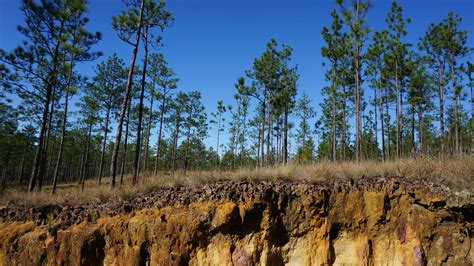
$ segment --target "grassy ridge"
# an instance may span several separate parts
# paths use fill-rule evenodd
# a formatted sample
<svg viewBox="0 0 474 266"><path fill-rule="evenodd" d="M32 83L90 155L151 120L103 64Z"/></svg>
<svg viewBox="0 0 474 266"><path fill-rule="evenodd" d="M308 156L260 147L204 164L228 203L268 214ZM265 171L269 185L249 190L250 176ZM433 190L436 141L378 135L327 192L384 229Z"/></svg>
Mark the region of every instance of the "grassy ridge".
<svg viewBox="0 0 474 266"><path fill-rule="evenodd" d="M173 175L164 173L157 176L152 176L146 173L142 174L138 184L135 188L130 185L130 179L128 175L122 188L110 190L107 185L98 186L95 180L88 180L83 192L80 191L80 186L75 183L59 185L57 194L50 196L50 187L46 187L40 192L28 193L24 190L13 188L8 189L0 199L0 204L17 204L33 206L68 203L72 204L87 203L98 203L106 201L113 197L117 197L126 199L141 194L148 193L154 189L162 187L185 186L198 186L224 180L259 179L271 180L276 179L300 179L313 182L331 178L353 178L384 176L382 177L399 176L407 178L421 177L429 179L446 185L455 190L465 190L474 193L474 156L463 156L440 161L442 160L426 157L421 157L385 162L366 161L361 163L351 162L319 162L308 165L289 164L265 168L243 168L232 171L199 171L184 173L177 172Z"/></svg>

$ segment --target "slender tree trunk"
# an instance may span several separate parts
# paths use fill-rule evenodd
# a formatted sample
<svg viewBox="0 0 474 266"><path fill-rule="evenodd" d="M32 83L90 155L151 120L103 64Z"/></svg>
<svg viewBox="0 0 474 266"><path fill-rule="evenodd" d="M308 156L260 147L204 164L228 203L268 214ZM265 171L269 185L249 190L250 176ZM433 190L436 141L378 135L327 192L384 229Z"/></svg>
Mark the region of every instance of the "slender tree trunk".
<svg viewBox="0 0 474 266"><path fill-rule="evenodd" d="M2 176L0 190L0 194L3 194L4 190L5 192L6 186L7 172L9 167L11 150L11 145L8 145L8 147L5 156L4 166L2 172Z"/></svg>
<svg viewBox="0 0 474 266"><path fill-rule="evenodd" d="M399 117L400 125L400 158L403 158L404 154L404 130L403 126L404 124L403 120L404 118L403 109L404 111L403 102L403 91L401 86L400 89L400 119Z"/></svg>
<svg viewBox="0 0 474 266"><path fill-rule="evenodd" d="M75 46L75 41L72 46L73 50L71 54L70 67L67 78L66 85L66 89L64 101L64 111L61 129L61 134L60 145L57 158L53 176L53 181L51 193L53 195L56 191L57 182L59 170L61 166L65 140L66 132L67 121L69 93L70 88L73 75L74 61L75 54L74 50Z"/></svg>
<svg viewBox="0 0 474 266"><path fill-rule="evenodd" d="M124 144L124 148L121 165L120 184L121 187L123 184L125 169L126 162L128 154L128 145L129 125L130 116L131 104L131 99L129 99L129 101L127 111L126 124L125 135Z"/></svg>
<svg viewBox="0 0 474 266"><path fill-rule="evenodd" d="M98 184L100 187L103 173L103 168L105 155L107 140L109 124L109 120L110 116L112 101L112 97L110 94L109 96L106 111L105 123L103 139L102 146L100 161L98 175ZM114 89L112 84L112 90Z"/></svg>
<svg viewBox="0 0 474 266"><path fill-rule="evenodd" d="M411 138L412 143L411 151L413 157L416 153L416 149L415 132L415 108L414 104L412 104L411 109Z"/></svg>
<svg viewBox="0 0 474 266"><path fill-rule="evenodd" d="M117 129L117 133L114 145L111 162L109 184L112 189L115 187L116 179L116 173L118 154L120 146L122 132L122 128L125 112L127 108L128 98L129 100L135 64L140 39L142 24L142 20L145 0L142 0L140 10L139 16L138 27L132 55L132 59L128 75L124 99L122 103Z"/></svg>
<svg viewBox="0 0 474 266"><path fill-rule="evenodd" d="M84 168L82 172L81 181L81 191L83 191L86 177L88 169L88 158L89 154L91 137L92 127L92 123L90 123L89 126L87 139L85 155L84 156Z"/></svg>
<svg viewBox="0 0 474 266"><path fill-rule="evenodd" d="M161 103L160 114L160 121L158 134L157 147L157 151L155 165L154 173L155 177L158 173L161 151L162 131L163 127L164 117L164 113L166 105L166 96L167 95L163 94L162 105Z"/></svg>
<svg viewBox="0 0 474 266"><path fill-rule="evenodd" d="M52 91L50 108L47 129L46 129L44 145L43 146L43 150L44 158L43 158L41 167L39 173L40 173L38 177L38 188L39 192L42 189L44 177L48 177L49 173L49 166L51 159L52 158L48 158L49 150L50 152L49 146L50 148L49 141L51 136L52 122L54 112L55 100L54 98L56 89L57 88L53 87ZM48 165L45 169L45 165L46 161L48 162Z"/></svg>
<svg viewBox="0 0 474 266"><path fill-rule="evenodd" d="M65 137L66 133L67 120L68 104L70 79L72 75L72 73L71 74L70 72L68 79L68 84L65 95L64 102L64 112L62 121L61 134L60 145L57 158L53 176L53 181L51 193L52 195L55 194L56 190L58 174L59 172L59 168L61 167L63 150L64 150ZM71 67L71 72L72 72L72 65Z"/></svg>
<svg viewBox="0 0 474 266"><path fill-rule="evenodd" d="M441 146L440 153L440 157L442 158L444 157L445 149L445 142L444 135L445 137L444 116L444 103L443 98L444 94L443 87L443 76L442 78L443 72L443 68L441 60L438 60L439 65L438 66L438 87L439 105L440 125L440 148Z"/></svg>
<svg viewBox="0 0 474 266"><path fill-rule="evenodd" d="M258 124L257 126L258 133L257 144L256 142L257 146L257 165L256 165L257 167L260 166L260 147L262 132L261 133L261 128Z"/></svg>
<svg viewBox="0 0 474 266"><path fill-rule="evenodd" d="M217 142L216 146L217 162L217 167L219 167L220 163L219 147L220 143L219 144L220 140L221 123L222 113L219 111L218 125L217 130Z"/></svg>
<svg viewBox="0 0 474 266"><path fill-rule="evenodd" d="M345 161L346 159L346 145L347 147L346 140L347 137L346 132L346 106L347 108L346 99L346 89L343 85L343 91L344 97L343 95L342 110L342 123L341 142L341 146L342 160Z"/></svg>
<svg viewBox="0 0 474 266"><path fill-rule="evenodd" d="M149 113L148 119L146 136L145 141L144 161L143 166L143 168L146 172L148 169L148 160L149 144L150 134L152 125L153 117L153 107L154 95L154 91L152 91L151 94L150 104ZM154 84L153 87L154 89Z"/></svg>
<svg viewBox="0 0 474 266"><path fill-rule="evenodd" d="M455 75L454 59L452 59L451 68L451 77L453 85L453 89L454 109L454 120L455 140L455 153L458 155L462 154L461 153L460 140L459 127L459 120L458 107L459 103L458 100L459 96L457 90L457 81Z"/></svg>
<svg viewBox="0 0 474 266"><path fill-rule="evenodd" d="M45 169L45 173L40 180L38 189L39 187L40 191L43 185L43 178L45 178L46 185L50 184L49 183L50 177L50 171L53 158L53 154L55 144L55 140L53 136L53 139L51 135L53 130L52 129L52 120L54 116L54 108L52 108L50 114L49 126L45 147L46 153L49 154L47 161L47 165ZM52 103L52 106L54 106L54 103Z"/></svg>
<svg viewBox="0 0 474 266"><path fill-rule="evenodd" d="M48 119L49 107L52 91L52 86L48 85L46 89L46 95L44 105L42 118L42 122L40 126L40 131L38 140L38 144L36 149L35 160L34 158L32 173L29 182L28 191L31 192L34 188L41 171L40 169L43 161L43 156L45 156L43 150L45 135L46 127Z"/></svg>
<svg viewBox="0 0 474 266"><path fill-rule="evenodd" d="M380 96L379 98L380 118L381 127L381 131L382 151L382 160L384 163L386 159L385 140L385 133L384 122L383 103L383 94L382 79L380 76L379 81Z"/></svg>
<svg viewBox="0 0 474 266"><path fill-rule="evenodd" d="M361 145L361 133L360 131L361 127L360 123L361 123L361 100L360 77L360 63L359 59L360 53L360 45L361 47L359 33L355 33L356 37L354 43L355 41L355 52L354 56L355 64L354 63L355 71L355 100L356 104L355 108L356 114L355 113L356 121L356 150L355 155L357 163L360 161ZM359 20L360 4L359 0L358 0L356 7L356 19L355 23L357 28L359 27L361 22Z"/></svg>
<svg viewBox="0 0 474 266"><path fill-rule="evenodd" d="M360 110L360 102L361 93L360 95L359 72L358 52L359 50L357 41L356 43L355 70L355 107L356 129L356 146L355 157L357 162L359 162L361 158L360 159L361 147L360 143L361 139L360 132L361 124L360 126L361 121Z"/></svg>
<svg viewBox="0 0 474 266"><path fill-rule="evenodd" d="M261 148L261 166L263 167L265 163L265 154L264 150L265 144L265 136L264 138L265 132L265 121L266 111L265 113L266 105L266 98L267 90L265 86L263 105L262 112L262 118L261 125L262 131L260 150Z"/></svg>
<svg viewBox="0 0 474 266"><path fill-rule="evenodd" d="M469 80L471 96L471 127L474 128L474 102L473 85L473 81L471 75L471 73L469 73ZM474 145L474 137L472 138L471 139L471 146L470 150L471 154L473 153Z"/></svg>
<svg viewBox="0 0 474 266"><path fill-rule="evenodd" d="M189 121L188 120L187 131L187 137L185 153L184 164L184 173L186 174L188 166L188 162L189 158L188 157L190 141L191 131L191 125ZM192 119L192 110L189 115L189 118Z"/></svg>
<svg viewBox="0 0 474 266"><path fill-rule="evenodd" d="M79 167L78 172L79 172L78 179L78 184L80 185L82 181L82 178L84 166L85 149L85 146L81 155ZM87 137L86 140L87 142Z"/></svg>
<svg viewBox="0 0 474 266"><path fill-rule="evenodd" d="M272 126L271 115L270 93L268 90L267 95L268 108L267 125L267 145L266 150L267 156L266 161L267 159L267 165L271 164L270 163L270 147L271 139L270 141L271 131L271 124Z"/></svg>
<svg viewBox="0 0 474 266"><path fill-rule="evenodd" d="M288 115L289 109L288 111L288 106L287 104L285 109L284 116L284 131L283 150L283 160L284 164L287 164L288 162Z"/></svg>
<svg viewBox="0 0 474 266"><path fill-rule="evenodd" d="M390 119L389 108L389 104L388 95L386 95L385 102L386 113L387 119L386 118L387 128L387 141L388 141L387 145L388 147L387 158L390 159L392 155L391 152L391 130Z"/></svg>
<svg viewBox="0 0 474 266"><path fill-rule="evenodd" d="M27 142L23 151L21 162L21 168L20 173L18 179L18 183L20 186L23 180L23 178L25 167L26 155L28 151L29 146Z"/></svg>
<svg viewBox="0 0 474 266"><path fill-rule="evenodd" d="M419 149L422 154L426 153L425 152L423 141L423 108L421 104L419 104L418 107L418 133L419 145Z"/></svg>
<svg viewBox="0 0 474 266"><path fill-rule="evenodd" d="M278 165L279 161L280 163L279 159L280 154L279 150L280 142L280 129L279 124L276 130L276 140L274 146L275 144L274 150L275 148L276 156L275 161ZM280 118L277 118L277 122L278 120ZM278 121L277 123L279 123Z"/></svg>
<svg viewBox="0 0 474 266"><path fill-rule="evenodd" d="M176 169L176 154L178 138L180 121L179 115L181 114L178 114L178 118L176 120L175 130L174 134L173 143L172 160L172 172L174 173Z"/></svg>
<svg viewBox="0 0 474 266"><path fill-rule="evenodd" d="M375 127L374 131L375 139L375 160L378 161L379 159L378 140L378 126L377 105L377 88L374 88L374 100L373 104L374 108L374 119Z"/></svg>
<svg viewBox="0 0 474 266"><path fill-rule="evenodd" d="M396 98L396 155L399 160L401 158L400 139L400 116L399 95L400 97L399 91L398 72L398 63L396 60L395 67L395 78Z"/></svg>
<svg viewBox="0 0 474 266"><path fill-rule="evenodd" d="M473 82L473 81L471 77L471 74L469 74L470 87L471 97L471 118L473 125L472 123L472 128L474 128L474 102L473 85L472 86ZM473 140L474 142L474 137Z"/></svg>
<svg viewBox="0 0 474 266"><path fill-rule="evenodd" d="M336 96L337 92L336 81L336 74L335 70L336 64L335 62L333 65L333 71L332 76L333 74L332 81L332 109L332 161L335 162L336 160L336 145L337 147L336 138L336 117L337 107Z"/></svg>
<svg viewBox="0 0 474 266"><path fill-rule="evenodd" d="M142 128L143 112L143 105L146 81L147 60L148 54L148 43L147 39L148 35L148 26L146 26L144 36L144 51L145 49L143 68L142 75L141 88L139 104L138 117L137 136L136 141L136 145L134 163L134 170L132 180L132 185L135 186L138 181L140 171L139 167L140 163L141 139Z"/></svg>

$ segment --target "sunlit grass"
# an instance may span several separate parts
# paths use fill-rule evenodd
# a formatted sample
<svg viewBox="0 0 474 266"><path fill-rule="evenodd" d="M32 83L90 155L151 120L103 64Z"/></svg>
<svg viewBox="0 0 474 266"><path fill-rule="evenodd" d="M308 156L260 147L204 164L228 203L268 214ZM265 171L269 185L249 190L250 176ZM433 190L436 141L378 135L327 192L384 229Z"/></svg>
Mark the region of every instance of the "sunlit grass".
<svg viewBox="0 0 474 266"><path fill-rule="evenodd" d="M262 179L267 180L296 180L300 179L313 182L330 178L355 178L380 176L384 177L399 176L407 178L421 177L426 178L458 190L474 191L474 156L462 156L441 161L435 158L421 157L385 162L366 161L358 163L354 162L319 162L307 165L291 164L260 168L242 168L231 171L192 171L185 174L181 172L170 174L161 173L157 176L153 176L148 173L142 173L137 186L132 187L130 183L130 176L126 176L124 186L111 190L106 183L98 186L96 180L87 180L84 191L80 191L80 187L77 183L59 184L56 195L50 196L50 187L46 186L41 192L28 193L22 189L16 188L7 189L0 199L0 204L19 204L31 206L36 206L48 204L58 204L103 203L114 197L128 199L140 194L146 194L157 188L180 186L198 186L225 180Z"/></svg>

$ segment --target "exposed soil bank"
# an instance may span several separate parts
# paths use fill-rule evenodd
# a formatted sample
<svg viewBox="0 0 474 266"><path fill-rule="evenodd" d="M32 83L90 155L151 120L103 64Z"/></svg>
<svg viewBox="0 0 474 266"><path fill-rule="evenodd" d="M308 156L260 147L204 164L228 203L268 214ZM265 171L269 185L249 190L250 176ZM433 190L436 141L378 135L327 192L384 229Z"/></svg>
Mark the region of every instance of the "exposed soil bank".
<svg viewBox="0 0 474 266"><path fill-rule="evenodd" d="M470 265L474 263L473 235L474 207L472 197L469 193L456 193L423 179L383 178L363 178L359 179L334 179L316 183L297 181L227 181L194 188L179 187L159 190L127 201L115 200L102 204L47 206L37 209L18 206L7 206L0 208L0 262L6 265L14 264L33 265L47 264L84 265L193 265L319 265L323 264L382 265Z"/></svg>

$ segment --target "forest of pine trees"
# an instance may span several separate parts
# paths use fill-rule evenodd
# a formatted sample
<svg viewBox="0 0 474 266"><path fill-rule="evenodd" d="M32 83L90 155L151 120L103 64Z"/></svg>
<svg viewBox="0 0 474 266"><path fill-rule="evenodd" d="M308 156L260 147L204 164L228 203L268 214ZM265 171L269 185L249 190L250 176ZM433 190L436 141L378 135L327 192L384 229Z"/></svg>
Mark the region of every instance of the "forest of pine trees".
<svg viewBox="0 0 474 266"><path fill-rule="evenodd" d="M468 60L474 49L467 46L467 31L461 29L462 17L449 12L443 21L434 21L416 43L407 43L407 25L412 21L404 15L402 7L394 0L386 16L385 30L373 31L367 18L372 6L370 0L336 1L329 20L319 33L317 29L312 33L325 40L321 52L326 72L313 75L323 75L328 84L321 88L321 111L317 113L313 100L298 87L298 64L292 60L293 48L274 39L268 41L260 56L249 62L247 71L236 77L233 102L218 101L214 106L204 106L205 90L184 92L180 89L179 78L160 49L167 42L160 37L161 32L172 30L174 16L162 0L126 0L126 9L113 17L112 27L122 42L129 44L132 62L126 63L118 53L105 58L99 50L102 34L89 31L86 0L22 0L21 9L25 22L17 28L24 40L12 51L0 50L0 160L1 190L8 186L19 186L31 191L48 186L54 194L57 184L75 182L84 188L86 180L95 180L97 185L122 186L126 177L135 185L142 177L198 170L230 170L246 167L266 167L278 164L306 164L322 161L384 161L419 156L444 158L472 153L474 146L473 64ZM77 68L85 62L95 62L94 75L86 77Z"/></svg>

